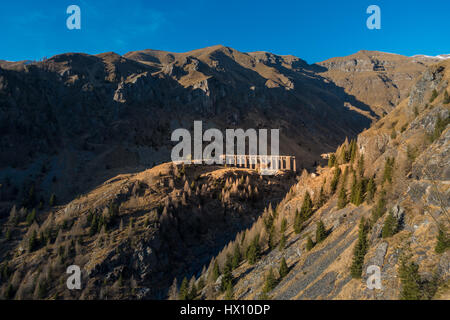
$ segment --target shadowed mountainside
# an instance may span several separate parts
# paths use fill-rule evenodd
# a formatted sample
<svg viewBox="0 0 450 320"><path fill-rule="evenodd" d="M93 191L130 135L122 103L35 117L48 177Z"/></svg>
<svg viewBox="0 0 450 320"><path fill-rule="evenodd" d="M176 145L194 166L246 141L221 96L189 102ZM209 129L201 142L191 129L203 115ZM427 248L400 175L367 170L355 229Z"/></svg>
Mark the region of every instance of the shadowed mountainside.
<svg viewBox="0 0 450 320"><path fill-rule="evenodd" d="M171 132L178 127L192 129L194 120L204 120L204 128L280 128L280 153L297 156L299 168L312 167L320 154L333 149L347 137L353 136L371 124L370 108L317 74L314 67L293 56L279 56L268 53L242 53L224 46L214 46L181 54L150 50L129 53L122 56L110 52L93 56L79 53L61 54L40 62L3 64L0 68L0 155L1 179L12 178L19 194L33 184L46 198L57 191L60 199L65 201L94 187L117 174L139 170L170 160L170 151L173 145L170 139ZM360 107L351 109L345 106L347 102Z"/></svg>
<svg viewBox="0 0 450 320"><path fill-rule="evenodd" d="M202 299L222 299L231 295L238 299L393 299L449 299L450 265L449 217L450 143L450 60L429 67L415 80L408 96L388 114L362 133L353 141L347 141L337 149L327 167L318 167L314 173L303 172L300 178L276 208L267 208L256 223L233 240L211 261L210 266L199 278L207 282L199 294ZM370 290L366 284L369 266L379 266L381 274L381 289ZM214 273L214 263L218 264L220 272ZM256 241L259 254L254 254Z"/></svg>

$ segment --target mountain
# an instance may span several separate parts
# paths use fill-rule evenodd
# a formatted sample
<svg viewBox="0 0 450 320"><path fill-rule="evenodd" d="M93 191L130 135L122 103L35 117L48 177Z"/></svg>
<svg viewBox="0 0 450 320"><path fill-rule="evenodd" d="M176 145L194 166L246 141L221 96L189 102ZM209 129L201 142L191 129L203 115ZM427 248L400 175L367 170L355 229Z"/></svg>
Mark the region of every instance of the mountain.
<svg viewBox="0 0 450 320"><path fill-rule="evenodd" d="M0 179L13 178L19 193L33 185L46 198L57 191L61 200L68 201L75 195L91 189L119 173L136 172L170 160L170 154L173 144L170 140L171 132L177 128L192 128L194 120L204 120L204 128L280 128L280 153L297 156L297 168L312 168L320 154L332 150L347 137L351 137L370 125L373 117L370 107L352 97L317 73L319 67L292 56L279 56L265 52L243 53L224 46L216 46L183 53L171 53L153 50L131 52L121 56L111 52L95 55L76 53L61 54L40 62L4 64L0 68L0 131L2 135L0 161L2 172Z"/></svg>
<svg viewBox="0 0 450 320"><path fill-rule="evenodd" d="M134 174L123 174L106 181L89 192L79 196L69 203L37 211L35 221L29 218L31 211L14 207L6 224L11 235L9 240L1 239L1 256L11 256L6 263L10 271L17 298L38 297L28 283L35 277L46 287L46 296L84 299L133 298L137 295L142 298L164 299L173 278L201 271L203 265L227 243L231 236L251 226L265 206L280 201L295 180L293 174L285 173L272 177L262 177L253 170L228 168L213 166L176 166L168 163ZM83 279L90 279L83 282L83 290L79 292L68 292L65 283L56 281L64 276L67 263L83 266ZM34 247L29 246L34 231L39 235ZM135 290L129 291L122 283L132 286ZM40 268L36 269L29 264L35 264Z"/></svg>
<svg viewBox="0 0 450 320"><path fill-rule="evenodd" d="M435 63L439 62L443 60L450 59L450 54L442 54L440 55L435 56L423 55L416 55L412 57L415 59L429 61L435 62Z"/></svg>
<svg viewBox="0 0 450 320"><path fill-rule="evenodd" d="M439 223L446 224L449 173L448 142L449 105L447 101L450 60L434 61L366 51L312 65L294 56L281 56L265 52L243 53L224 46L214 46L185 53L172 53L154 50L134 51L121 56L111 52L97 55L66 53L40 62L0 64L0 261L0 295L7 298L125 299L163 299L174 296L185 277L195 298L220 299L231 292L238 299L269 297L281 299L358 298L398 299L402 291L398 268L405 257L419 265L420 293L424 297L447 297L449 251L435 252ZM274 176L261 176L254 170L221 166L170 164L171 132L180 127L192 129L193 120L204 120L204 127L227 128L280 128L280 153L297 156L298 173L283 171ZM364 287L365 279L352 279L349 271L358 232L358 223L363 216L368 223L367 239L368 248L363 264L383 267L383 289L374 293ZM69 291L65 288L66 265L82 266L83 290ZM288 267L286 278L262 290L270 267L276 272L284 256ZM397 227L393 235L381 237L387 217ZM321 153L335 154L337 161L328 168ZM286 249L280 250L281 224L284 224ZM318 220L324 223L320 241L315 237ZM377 187L372 199L368 194L370 177ZM334 179L339 169L347 174L346 182ZM311 194L312 204L303 206L306 190ZM309 251L305 248L308 236L317 244ZM342 207L339 193L347 193L348 202Z"/></svg>
<svg viewBox="0 0 450 320"><path fill-rule="evenodd" d="M406 97L413 82L428 66L439 61L438 59L422 57L410 57L394 54L375 51L367 51L363 50L349 56L332 58L323 62L318 63L318 65L325 67L325 71L319 74L330 80L338 86L344 88L346 93L353 96L358 100L370 106L373 111L379 116L385 115L389 112L400 102Z"/></svg>
<svg viewBox="0 0 450 320"><path fill-rule="evenodd" d="M297 156L297 168L311 168L317 163L319 155L332 150L347 137L353 137L381 115L390 110L406 93L413 80L430 62L425 63L404 56L365 51L343 58L335 58L312 66L295 56L281 56L265 52L243 53L228 47L218 45L183 53L173 53L155 50L134 51L121 56L111 52L95 55L76 53L61 54L39 62L2 62L0 66L0 130L3 138L0 144L0 166L3 170L0 179L14 178L16 187L21 193L33 183L46 199L57 190L62 201L70 200L74 195L85 191L120 173L142 170L169 160L171 147L170 134L176 128L192 128L193 120L204 120L204 127L229 128L280 128L280 153Z"/></svg>

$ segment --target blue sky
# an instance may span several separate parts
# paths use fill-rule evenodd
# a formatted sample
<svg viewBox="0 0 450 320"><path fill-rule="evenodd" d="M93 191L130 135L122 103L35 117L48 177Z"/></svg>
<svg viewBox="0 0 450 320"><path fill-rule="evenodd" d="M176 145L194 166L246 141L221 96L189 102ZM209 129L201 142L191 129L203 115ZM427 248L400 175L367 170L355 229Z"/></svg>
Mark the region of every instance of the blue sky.
<svg viewBox="0 0 450 320"><path fill-rule="evenodd" d="M84 52L93 54L111 51L123 54L129 51L151 48L170 51L181 52L218 44L229 46L241 51L268 51L279 54L292 54L313 63L335 56L344 56L363 49L384 51L407 55L422 54L434 55L450 53L450 0L344 0L285 1L245 0L196 0L188 1L170 0L108 0L56 0L16 0L0 2L0 26L2 30L0 44L0 59L12 61L30 59L36 60L66 52ZM81 30L68 30L66 26L66 8L73 3L81 8ZM369 16L366 12L367 6L377 4L381 8L382 30L368 30L365 22Z"/></svg>

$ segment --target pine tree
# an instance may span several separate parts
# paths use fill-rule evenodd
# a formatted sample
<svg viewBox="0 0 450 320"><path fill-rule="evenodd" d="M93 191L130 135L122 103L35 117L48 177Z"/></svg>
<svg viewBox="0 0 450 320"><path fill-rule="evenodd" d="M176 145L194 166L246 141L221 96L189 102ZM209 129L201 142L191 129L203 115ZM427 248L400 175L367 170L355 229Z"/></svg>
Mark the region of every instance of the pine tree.
<svg viewBox="0 0 450 320"><path fill-rule="evenodd" d="M370 203L371 202L373 201L376 190L376 186L374 177L371 177L368 182L367 185L367 199Z"/></svg>
<svg viewBox="0 0 450 320"><path fill-rule="evenodd" d="M354 248L353 253L353 259L352 264L350 270L351 276L354 278L361 278L364 259L368 249L368 240L367 242L368 227L364 219L365 218L361 218L359 226L358 242Z"/></svg>
<svg viewBox="0 0 450 320"><path fill-rule="evenodd" d="M383 238L387 238L392 236L397 232L397 228L398 226L396 218L393 216L392 212L389 212L388 216L387 216L384 224L382 230L382 236Z"/></svg>
<svg viewBox="0 0 450 320"><path fill-rule="evenodd" d="M346 191L344 185L341 185L341 186L338 198L338 205L337 203L338 209L340 209L344 208L347 204L347 198Z"/></svg>
<svg viewBox="0 0 450 320"><path fill-rule="evenodd" d="M187 300L188 296L188 281L187 277L184 277L181 285L179 291L179 297L178 295L179 300Z"/></svg>
<svg viewBox="0 0 450 320"><path fill-rule="evenodd" d="M205 281L203 276L201 276L198 281L197 288L198 291L201 291L205 286Z"/></svg>
<svg viewBox="0 0 450 320"><path fill-rule="evenodd" d="M439 232L437 238L437 243L435 248L435 252L439 254L443 253L450 248L450 239L446 233L446 232L443 226L441 225L439 229Z"/></svg>
<svg viewBox="0 0 450 320"><path fill-rule="evenodd" d="M320 220L317 222L316 233L316 243L319 243L323 241L327 236L327 232L323 223L322 220Z"/></svg>
<svg viewBox="0 0 450 320"><path fill-rule="evenodd" d="M392 177L394 166L395 159L393 157L391 158L388 157L386 160L383 175L383 183L387 181L390 183L392 183Z"/></svg>
<svg viewBox="0 0 450 320"><path fill-rule="evenodd" d="M285 233L287 226L287 219L285 218L283 218L281 224L280 228L280 232L281 234Z"/></svg>
<svg viewBox="0 0 450 320"><path fill-rule="evenodd" d="M89 235L92 236L97 233L99 228L99 224L98 220L97 215L93 215L91 220L89 232Z"/></svg>
<svg viewBox="0 0 450 320"><path fill-rule="evenodd" d="M132 216L129 221L129 230L132 230L134 226L134 220Z"/></svg>
<svg viewBox="0 0 450 320"><path fill-rule="evenodd" d="M361 179L355 183L354 187L352 187L352 203L358 206L364 201L364 181L365 180Z"/></svg>
<svg viewBox="0 0 450 320"><path fill-rule="evenodd" d="M324 185L321 186L321 187L317 201L317 208L319 208L323 206L326 202L326 196L324 190Z"/></svg>
<svg viewBox="0 0 450 320"><path fill-rule="evenodd" d="M274 217L272 213L272 210L271 205L268 212L268 215L264 218L263 222L264 221L265 230L269 233L272 228L274 221Z"/></svg>
<svg viewBox="0 0 450 320"><path fill-rule="evenodd" d="M396 132L395 128L392 128L391 134L390 136L392 140L395 140L397 136L397 132Z"/></svg>
<svg viewBox="0 0 450 320"><path fill-rule="evenodd" d="M197 296L198 295L197 288L195 284L196 283L191 281L192 284L188 295L188 300L194 300Z"/></svg>
<svg viewBox="0 0 450 320"><path fill-rule="evenodd" d="M281 236L279 246L279 250L284 250L286 246L286 235L283 233Z"/></svg>
<svg viewBox="0 0 450 320"><path fill-rule="evenodd" d="M311 216L313 212L312 211L313 206L310 194L308 193L310 192L306 192L303 201L302 206L300 211L300 215L306 219L307 219Z"/></svg>
<svg viewBox="0 0 450 320"><path fill-rule="evenodd" d="M256 235L254 239L252 241L250 245L247 250L247 254L246 254L248 262L252 265L256 263L259 260L260 256L260 250L259 239L259 235Z"/></svg>
<svg viewBox="0 0 450 320"><path fill-rule="evenodd" d="M289 270L289 269L287 265L285 258L283 257L281 262L279 271L280 277L280 279L282 279L288 274Z"/></svg>
<svg viewBox="0 0 450 320"><path fill-rule="evenodd" d="M112 202L111 202L108 207L108 214L109 218L113 221L118 217L119 213L119 207L116 203Z"/></svg>
<svg viewBox="0 0 450 320"><path fill-rule="evenodd" d="M348 144L348 140L346 139L345 143L343 144L342 149L340 156L342 163L343 164L350 162L352 160L352 156L356 151L356 141L353 140L353 138L350 142L350 144Z"/></svg>
<svg viewBox="0 0 450 320"><path fill-rule="evenodd" d="M263 290L264 293L267 293L274 289L276 285L276 279L274 275L272 267L271 269L270 267L268 275L266 276L265 283Z"/></svg>
<svg viewBox="0 0 450 320"><path fill-rule="evenodd" d="M328 165L331 169L336 163L336 155L333 153L332 153L329 158L328 161Z"/></svg>
<svg viewBox="0 0 450 320"><path fill-rule="evenodd" d="M226 286L225 296L225 300L233 300L234 298L234 291L232 282L228 282Z"/></svg>
<svg viewBox="0 0 450 320"><path fill-rule="evenodd" d="M297 208L295 213L294 220L294 231L297 235L298 234L302 231L303 224L303 220Z"/></svg>
<svg viewBox="0 0 450 320"><path fill-rule="evenodd" d="M358 161L358 169L359 177L362 178L364 177L364 156L365 155L361 154L360 159Z"/></svg>
<svg viewBox="0 0 450 320"><path fill-rule="evenodd" d="M12 237L11 229L8 228L6 232L5 237L7 241L10 241Z"/></svg>
<svg viewBox="0 0 450 320"><path fill-rule="evenodd" d="M372 211L372 215L371 220L372 225L376 223L379 218L385 213L386 209L385 191L383 190L382 190L378 199L377 203L375 207Z"/></svg>
<svg viewBox="0 0 450 320"><path fill-rule="evenodd" d="M339 160L335 162L336 167L339 161L340 164L343 164L347 162L348 154L347 148L347 144L348 142L346 138L346 143L343 144L341 150L341 151L338 158L339 158Z"/></svg>
<svg viewBox="0 0 450 320"><path fill-rule="evenodd" d="M9 279L11 271L10 270L7 262L6 262L1 266L0 271L0 285L3 281L4 282L6 283Z"/></svg>
<svg viewBox="0 0 450 320"><path fill-rule="evenodd" d="M271 298L267 293L263 292L262 291L258 297L258 300L270 300Z"/></svg>
<svg viewBox="0 0 450 320"><path fill-rule="evenodd" d="M355 197L357 185L357 181L356 174L353 170L352 187L351 185L350 202L353 203L355 202Z"/></svg>
<svg viewBox="0 0 450 320"><path fill-rule="evenodd" d="M270 249L271 250L272 250L276 247L275 236L275 227L273 224L268 232L268 245Z"/></svg>
<svg viewBox="0 0 450 320"><path fill-rule="evenodd" d="M334 194L336 192L337 186L338 185L341 173L341 169L340 168L336 166L335 169L333 179L332 179L330 184L331 194Z"/></svg>
<svg viewBox="0 0 450 320"><path fill-rule="evenodd" d="M26 221L28 225L31 225L36 219L36 209L33 209L27 216Z"/></svg>
<svg viewBox="0 0 450 320"><path fill-rule="evenodd" d="M356 140L352 139L350 145L350 162L353 163L356 158L357 146Z"/></svg>
<svg viewBox="0 0 450 320"><path fill-rule="evenodd" d="M450 104L450 97L447 90L444 92L444 99L443 103L446 104Z"/></svg>
<svg viewBox="0 0 450 320"><path fill-rule="evenodd" d="M12 206L14 207L11 209L8 221L8 223L14 225L12 226L16 226L18 224L19 220L19 214L17 212L16 206Z"/></svg>
<svg viewBox="0 0 450 320"><path fill-rule="evenodd" d="M52 207L56 205L56 196L55 194L51 194L49 201L49 206Z"/></svg>
<svg viewBox="0 0 450 320"><path fill-rule="evenodd" d="M342 177L341 180L342 181L341 184L342 185L345 187L347 182L347 179L349 171L349 167L347 166L346 166Z"/></svg>
<svg viewBox="0 0 450 320"><path fill-rule="evenodd" d="M168 300L177 300L179 296L177 284L177 280L175 277L169 290Z"/></svg>
<svg viewBox="0 0 450 320"><path fill-rule="evenodd" d="M304 222L312 216L313 212L313 206L311 198L309 192L306 192L303 201L300 211L300 212L296 211L294 222L294 230L297 234L301 232L303 225Z"/></svg>
<svg viewBox="0 0 450 320"><path fill-rule="evenodd" d="M443 120L439 114L438 116L435 125L434 130L430 137L431 142L433 142L438 139L441 135L442 133L450 122L450 116L446 116L448 117L444 119Z"/></svg>
<svg viewBox="0 0 450 320"><path fill-rule="evenodd" d="M216 281L220 275L220 272L219 267L217 261L214 262L213 273L213 280Z"/></svg>
<svg viewBox="0 0 450 320"><path fill-rule="evenodd" d="M37 234L36 230L34 230L29 240L28 246L29 248L29 252L32 252L37 248L38 244Z"/></svg>
<svg viewBox="0 0 450 320"><path fill-rule="evenodd" d="M233 278L232 273L232 258L229 254L227 257L227 260L225 264L223 273L222 277L221 288L222 292L225 292L229 283L232 283Z"/></svg>
<svg viewBox="0 0 450 320"><path fill-rule="evenodd" d="M310 236L308 236L307 241L306 247L307 251L310 251L315 245Z"/></svg>
<svg viewBox="0 0 450 320"><path fill-rule="evenodd" d="M438 93L436 89L433 89L432 94L430 98L430 103L431 103L438 97Z"/></svg>
<svg viewBox="0 0 450 320"><path fill-rule="evenodd" d="M237 268L239 265L241 261L241 256L240 247L238 243L236 243L234 250L234 252L232 262L232 268L233 270Z"/></svg>
<svg viewBox="0 0 450 320"><path fill-rule="evenodd" d="M422 296L420 288L421 279L418 272L419 266L414 262L408 262L406 258L402 258L399 270L399 275L401 282L402 287L400 295L400 299L405 300L421 300Z"/></svg>

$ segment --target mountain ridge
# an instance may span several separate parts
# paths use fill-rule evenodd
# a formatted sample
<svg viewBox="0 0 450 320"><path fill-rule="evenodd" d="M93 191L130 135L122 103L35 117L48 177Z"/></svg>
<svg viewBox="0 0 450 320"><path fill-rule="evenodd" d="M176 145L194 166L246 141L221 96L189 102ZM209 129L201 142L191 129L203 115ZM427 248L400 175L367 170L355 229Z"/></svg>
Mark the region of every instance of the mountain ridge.
<svg viewBox="0 0 450 320"><path fill-rule="evenodd" d="M402 291L398 275L401 256L409 252L420 267L420 289L424 297L449 297L444 285L448 280L448 253L434 253L439 228L433 223L432 216L443 222L445 207L437 198L448 199L449 162L448 97L450 60L428 65L401 57L364 52L356 56L331 60L321 65L310 65L295 57L260 53L246 54L227 47L216 46L187 55L170 57L165 53L130 54L133 60L110 52L94 55L64 53L35 64L0 67L0 110L1 154L0 221L1 295L8 298L124 299L180 298L178 290L184 276L195 299L222 299L229 290L228 254L235 255L237 243L240 257L231 274L232 296L241 299L269 298L286 299L398 299ZM170 132L179 126L187 127L200 118L210 127L281 127L280 143L282 153L300 156L299 174L284 171L272 177L261 177L255 170L215 166L176 166L168 161ZM369 248L363 265L376 264L384 269L383 290L374 293L363 286L367 273L359 280L348 275L358 231L357 223L362 217L373 222L368 237ZM82 265L84 282L81 292L68 292L64 286L65 264ZM264 290L268 268L277 269L283 257L287 260L287 277ZM372 199L364 192L364 202L355 204L354 189L358 182L365 186L374 177L377 187ZM390 211L399 224L398 232L387 237L381 235ZM312 198L311 215L300 216L307 190ZM280 249L282 218L286 218L286 250ZM346 181L331 186L338 169L343 173L348 170ZM373 218L376 205L383 196L387 190L385 208ZM319 155L325 152L336 157L329 169ZM316 236L319 221L324 223L326 237L320 241ZM341 190L349 197L344 206L339 205ZM308 235L316 242L312 249L306 249ZM433 283L434 272L443 283ZM222 276L216 278L215 262Z"/></svg>
<svg viewBox="0 0 450 320"><path fill-rule="evenodd" d="M7 135L2 139L3 149L0 166L9 166L9 171L27 171L33 177L38 174L32 166L48 165L56 178L72 180L77 174L69 174L69 163L61 166L67 168L58 173L54 163L63 163L71 159L82 162L80 175L89 177L72 182L75 189L60 197L66 200L76 190L82 191L99 184L111 168L143 166L148 167L170 159L170 131L178 127L190 127L195 119L209 122L208 126L222 128L249 128L278 126L281 130L281 153L298 156L300 167L311 167L321 153L325 152L348 136L352 136L369 125L373 118L370 114L370 108L315 73L315 69L300 59L266 54L253 56L222 46L215 46L176 56L160 51L147 52L144 58L149 61L135 60L111 52L95 55L68 53L54 56L46 60L26 65L10 65L0 69L2 111L1 128ZM117 149L124 153L119 162L111 158L104 160L108 154L117 154ZM21 189L28 182L20 179L17 188ZM106 161L104 169L97 165ZM346 107L348 101L354 108ZM39 143L32 140L39 137Z"/></svg>

